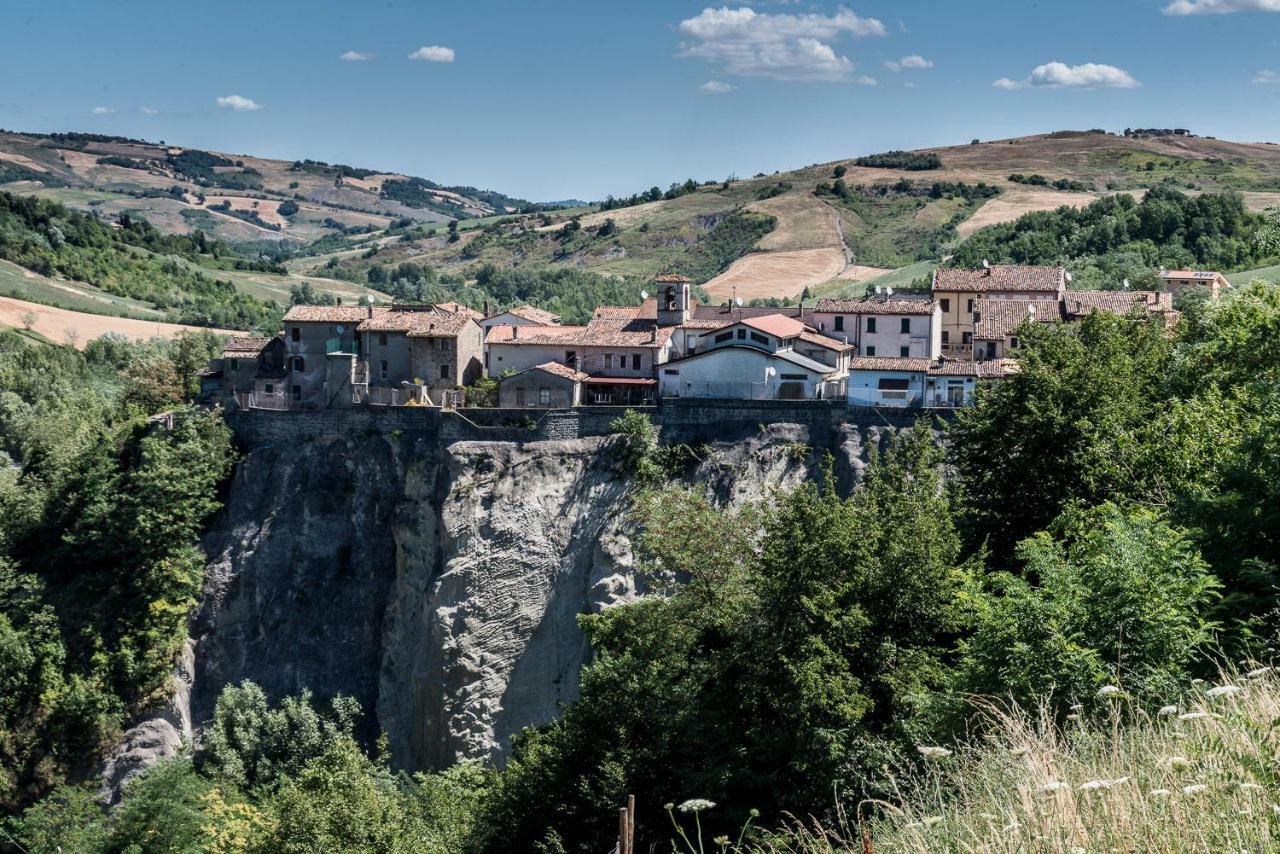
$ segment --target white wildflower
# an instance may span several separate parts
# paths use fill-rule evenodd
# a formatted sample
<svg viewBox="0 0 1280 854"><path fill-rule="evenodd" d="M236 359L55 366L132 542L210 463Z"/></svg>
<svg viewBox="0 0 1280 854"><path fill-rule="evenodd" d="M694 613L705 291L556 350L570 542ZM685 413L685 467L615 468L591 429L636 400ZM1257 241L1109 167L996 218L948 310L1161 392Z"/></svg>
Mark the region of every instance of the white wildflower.
<svg viewBox="0 0 1280 854"><path fill-rule="evenodd" d="M1079 714L1073 713L1066 716L1066 720L1073 721L1079 720Z"/></svg>
<svg viewBox="0 0 1280 854"><path fill-rule="evenodd" d="M1114 786L1118 785L1122 785L1129 782L1130 778L1127 776L1117 778L1110 780L1110 785Z"/></svg>
<svg viewBox="0 0 1280 854"><path fill-rule="evenodd" d="M1173 793L1167 789L1153 789L1148 793L1149 797L1161 798L1170 796Z"/></svg>
<svg viewBox="0 0 1280 854"><path fill-rule="evenodd" d="M1075 703L1070 706L1071 711L1079 711L1083 710L1083 705L1079 703Z"/></svg>
<svg viewBox="0 0 1280 854"><path fill-rule="evenodd" d="M1201 793L1208 790L1208 786L1205 784L1193 784L1182 787L1182 792L1189 795Z"/></svg>
<svg viewBox="0 0 1280 854"><path fill-rule="evenodd" d="M1110 786L1110 782L1106 780L1093 780L1081 784L1078 788L1082 791L1088 791L1106 788Z"/></svg>
<svg viewBox="0 0 1280 854"><path fill-rule="evenodd" d="M942 822L942 818L938 816L931 816L924 819L923 818L923 822L926 827L932 826Z"/></svg>
<svg viewBox="0 0 1280 854"><path fill-rule="evenodd" d="M700 812L716 807L715 803L706 799L697 798L688 800L679 805L678 808L681 812Z"/></svg>
<svg viewBox="0 0 1280 854"><path fill-rule="evenodd" d="M1103 685L1097 692L1097 697L1104 698L1116 695L1122 693L1121 689L1117 686L1113 685Z"/></svg>
<svg viewBox="0 0 1280 854"><path fill-rule="evenodd" d="M1015 831L1023 825L1015 820L1010 823L1003 828L1003 832L1011 832Z"/></svg>
<svg viewBox="0 0 1280 854"><path fill-rule="evenodd" d="M1272 804L1272 811L1278 815L1280 815L1280 805Z"/></svg>
<svg viewBox="0 0 1280 854"><path fill-rule="evenodd" d="M1178 714L1178 705L1167 705L1160 708L1157 713L1157 716L1166 717Z"/></svg>
<svg viewBox="0 0 1280 854"><path fill-rule="evenodd" d="M1196 685L1201 685L1205 683L1205 680L1201 678L1195 678L1191 680L1191 684Z"/></svg>
<svg viewBox="0 0 1280 854"><path fill-rule="evenodd" d="M1215 718L1220 716L1204 711L1195 711L1179 715L1179 720L1186 721L1197 720L1209 718Z"/></svg>
<svg viewBox="0 0 1280 854"><path fill-rule="evenodd" d="M1043 792L1052 792L1070 788L1070 784L1060 781L1051 781L1038 787L1038 791Z"/></svg>
<svg viewBox="0 0 1280 854"><path fill-rule="evenodd" d="M984 813L978 813L979 817L991 822L998 820L1000 817L994 814L988 813L982 812Z"/></svg>
<svg viewBox="0 0 1280 854"><path fill-rule="evenodd" d="M926 746L922 745L917 747L917 751L926 759L941 759L949 756L953 753L948 749L938 746Z"/></svg>
<svg viewBox="0 0 1280 854"><path fill-rule="evenodd" d="M1193 764L1191 760L1181 755L1174 755L1165 759L1162 764L1166 768L1172 771L1185 770L1191 768Z"/></svg>
<svg viewBox="0 0 1280 854"><path fill-rule="evenodd" d="M1265 666L1250 671L1246 674L1247 678L1254 679L1260 678L1273 670L1273 668L1269 666Z"/></svg>
<svg viewBox="0 0 1280 854"><path fill-rule="evenodd" d="M1227 696L1232 696L1243 691L1241 687L1229 684L1214 687L1206 692L1206 695L1211 698L1217 698Z"/></svg>

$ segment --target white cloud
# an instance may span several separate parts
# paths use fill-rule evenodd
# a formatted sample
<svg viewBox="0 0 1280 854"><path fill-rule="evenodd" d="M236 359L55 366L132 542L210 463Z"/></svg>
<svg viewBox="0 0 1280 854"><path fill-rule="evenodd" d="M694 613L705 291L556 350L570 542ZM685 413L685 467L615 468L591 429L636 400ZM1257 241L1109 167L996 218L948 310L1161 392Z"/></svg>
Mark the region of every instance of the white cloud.
<svg viewBox="0 0 1280 854"><path fill-rule="evenodd" d="M113 113L117 111L113 108L102 106L95 106L92 110L93 115L105 115Z"/></svg>
<svg viewBox="0 0 1280 854"><path fill-rule="evenodd" d="M856 37L885 35L885 28L879 20L860 17L842 6L833 15L757 13L749 7L716 9L707 7L697 16L679 22L679 32L689 40L682 44L681 56L705 59L723 68L726 73L743 76L763 76L781 80L848 80L855 66L847 57L837 54L830 42L847 34Z"/></svg>
<svg viewBox="0 0 1280 854"><path fill-rule="evenodd" d="M710 94L724 94L734 90L733 86L722 81L711 80L705 83L700 87L702 92Z"/></svg>
<svg viewBox="0 0 1280 854"><path fill-rule="evenodd" d="M1280 12L1280 0L1175 0L1163 9L1165 15L1180 16L1214 14L1229 14L1239 12Z"/></svg>
<svg viewBox="0 0 1280 854"><path fill-rule="evenodd" d="M933 62L917 54L918 55L907 55L898 60L885 61L884 66L895 73L904 70L927 69L933 67Z"/></svg>
<svg viewBox="0 0 1280 854"><path fill-rule="evenodd" d="M350 50L340 54L339 60L346 62L357 62L370 61L375 58L375 54Z"/></svg>
<svg viewBox="0 0 1280 854"><path fill-rule="evenodd" d="M1111 65L1092 63L1071 66L1055 61L1035 67L1027 78L1020 80L1002 78L992 84L997 88L1008 90L1030 88L1133 88L1141 85L1127 71Z"/></svg>
<svg viewBox="0 0 1280 854"><path fill-rule="evenodd" d="M139 108L141 113L151 116L159 114L159 110L148 106L144 106Z"/></svg>
<svg viewBox="0 0 1280 854"><path fill-rule="evenodd" d="M878 82L875 78L868 75L862 75L857 77L854 82L860 85L869 86L874 86L878 85Z"/></svg>
<svg viewBox="0 0 1280 854"><path fill-rule="evenodd" d="M447 47L434 45L421 47L409 55L409 60L424 61L442 63L452 63L455 58L455 51Z"/></svg>
<svg viewBox="0 0 1280 854"><path fill-rule="evenodd" d="M1273 70L1267 69L1263 69L1256 72L1252 82L1256 84L1270 84L1280 82L1280 74Z"/></svg>
<svg viewBox="0 0 1280 854"><path fill-rule="evenodd" d="M216 98L216 103L221 108L227 108L236 111L253 111L261 109L261 105L251 99L238 95L231 95Z"/></svg>

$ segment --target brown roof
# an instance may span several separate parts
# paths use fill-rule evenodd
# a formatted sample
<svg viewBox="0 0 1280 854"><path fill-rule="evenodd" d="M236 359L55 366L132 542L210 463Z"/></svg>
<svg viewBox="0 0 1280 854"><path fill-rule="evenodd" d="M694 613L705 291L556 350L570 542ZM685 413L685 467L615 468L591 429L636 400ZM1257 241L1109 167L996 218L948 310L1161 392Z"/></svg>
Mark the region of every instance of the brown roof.
<svg viewBox="0 0 1280 854"><path fill-rule="evenodd" d="M751 328L782 338L796 337L805 331L805 325L793 317L788 317L782 314L772 314L761 317L746 318L738 322Z"/></svg>
<svg viewBox="0 0 1280 854"><path fill-rule="evenodd" d="M813 311L821 313L873 314L880 315L932 315L937 303L930 298L919 299L901 298L892 298L884 299L873 297L859 299L820 299Z"/></svg>
<svg viewBox="0 0 1280 854"><path fill-rule="evenodd" d="M1030 317L1034 308L1034 321L1048 323L1061 321L1061 308L1058 300L977 299L974 303L975 329L974 338L978 340L1002 340Z"/></svg>
<svg viewBox="0 0 1280 854"><path fill-rule="evenodd" d="M576 382L582 382L589 379L589 375L557 362L547 362L535 366L527 370L540 370Z"/></svg>
<svg viewBox="0 0 1280 854"><path fill-rule="evenodd" d="M655 319L641 317L641 307L606 307L598 307L587 326L530 326L518 327L502 324L491 326L485 340L485 344L543 344L561 346L591 346L653 348L664 346L670 339L672 329L659 327Z"/></svg>
<svg viewBox="0 0 1280 854"><path fill-rule="evenodd" d="M782 314L799 320L806 325L812 325L812 310L807 308L788 307L784 308L772 307L742 307L723 305L698 305L693 308L692 318L701 321L705 320L722 319L728 322L738 322L746 318L760 317L777 314Z"/></svg>
<svg viewBox="0 0 1280 854"><path fill-rule="evenodd" d="M679 328L694 330L712 330L721 328L725 326L732 325L733 321L724 318L716 319L699 319L695 318L680 324Z"/></svg>
<svg viewBox="0 0 1280 854"><path fill-rule="evenodd" d="M1063 296L1064 309L1068 317L1076 317L1086 315L1096 310L1123 315L1127 314L1136 307L1141 307L1151 312L1165 311L1173 311L1172 294L1147 291L1118 291L1069 291Z"/></svg>
<svg viewBox="0 0 1280 854"><path fill-rule="evenodd" d="M235 358L251 356L256 356L273 341L271 337L230 337L223 347L222 352L223 357Z"/></svg>
<svg viewBox="0 0 1280 854"><path fill-rule="evenodd" d="M459 303L452 301L434 304L435 308L441 311L465 315L475 320L480 320L484 318L481 312Z"/></svg>
<svg viewBox="0 0 1280 854"><path fill-rule="evenodd" d="M850 360L849 370L874 370L883 371L890 370L920 372L928 371L933 363L926 358L892 357L856 357Z"/></svg>
<svg viewBox="0 0 1280 854"><path fill-rule="evenodd" d="M682 275L676 274L662 274L655 277L653 281L657 283L692 283L691 279Z"/></svg>
<svg viewBox="0 0 1280 854"><path fill-rule="evenodd" d="M1220 277L1224 278L1221 273L1212 271L1174 270L1172 271L1160 271L1158 275L1162 278L1212 280Z"/></svg>
<svg viewBox="0 0 1280 854"><path fill-rule="evenodd" d="M994 265L989 269L963 269L941 268L935 270L932 287L933 292L1058 292L1065 284L1065 270L1061 267Z"/></svg>
<svg viewBox="0 0 1280 854"><path fill-rule="evenodd" d="M976 361L942 359L927 371L932 376L972 376L980 378L998 378L1007 376L1017 371L1016 359L1007 358Z"/></svg>
<svg viewBox="0 0 1280 854"><path fill-rule="evenodd" d="M525 305L510 309L507 313L520 317L534 323L544 325L554 325L559 323L560 317L548 311L529 305Z"/></svg>
<svg viewBox="0 0 1280 854"><path fill-rule="evenodd" d="M847 343L821 334L807 329L800 333L799 340L822 347L826 349L844 352L855 348Z"/></svg>
<svg viewBox="0 0 1280 854"><path fill-rule="evenodd" d="M410 337L452 337L457 335L467 323L474 319L472 312L457 312L437 306L399 306L395 307L373 307L369 316L357 326L361 332L404 332Z"/></svg>
<svg viewBox="0 0 1280 854"><path fill-rule="evenodd" d="M283 318L285 322L318 322L341 323L358 322L369 317L370 307L364 306L323 306L295 305L290 307Z"/></svg>

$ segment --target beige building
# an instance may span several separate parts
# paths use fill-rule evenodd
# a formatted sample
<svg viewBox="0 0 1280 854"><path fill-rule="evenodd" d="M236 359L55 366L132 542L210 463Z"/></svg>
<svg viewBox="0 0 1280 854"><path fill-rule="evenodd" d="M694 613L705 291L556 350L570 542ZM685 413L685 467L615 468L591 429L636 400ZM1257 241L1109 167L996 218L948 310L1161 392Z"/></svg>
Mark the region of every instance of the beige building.
<svg viewBox="0 0 1280 854"><path fill-rule="evenodd" d="M974 351L973 343L975 331L974 314L978 300L1056 300L1061 298L1069 279L1063 267L1010 266L990 265L976 270L939 268L935 270L931 289L940 309L941 321L940 344L942 355L960 359L972 359Z"/></svg>
<svg viewBox="0 0 1280 854"><path fill-rule="evenodd" d="M895 295L891 290L857 300L821 299L808 320L820 333L852 344L857 356L867 357L936 358L941 352L942 322L940 304L927 296Z"/></svg>
<svg viewBox="0 0 1280 854"><path fill-rule="evenodd" d="M582 386L590 377L586 374L556 362L548 362L502 379L499 386L499 406L506 408L565 408L579 405L582 401Z"/></svg>
<svg viewBox="0 0 1280 854"><path fill-rule="evenodd" d="M1024 322L1056 323L1062 320L1062 304L1056 300L1010 300L979 299L975 302L974 315L974 359L989 361L1013 356L1020 345L1018 333Z"/></svg>
<svg viewBox="0 0 1280 854"><path fill-rule="evenodd" d="M1187 291L1193 291L1207 289L1211 299L1218 299L1222 291L1232 287L1222 273L1211 271L1174 270L1170 271L1161 270L1158 274L1163 290L1174 296Z"/></svg>

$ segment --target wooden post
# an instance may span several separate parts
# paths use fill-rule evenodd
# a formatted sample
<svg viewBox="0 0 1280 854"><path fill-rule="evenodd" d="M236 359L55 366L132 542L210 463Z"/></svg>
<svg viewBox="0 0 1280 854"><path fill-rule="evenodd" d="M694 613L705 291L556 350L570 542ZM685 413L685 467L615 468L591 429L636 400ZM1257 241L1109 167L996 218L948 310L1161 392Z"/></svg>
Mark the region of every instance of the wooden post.
<svg viewBox="0 0 1280 854"><path fill-rule="evenodd" d="M628 854L627 846L628 830L629 822L627 809L624 807L619 809L619 829L617 849L617 854Z"/></svg>
<svg viewBox="0 0 1280 854"><path fill-rule="evenodd" d="M632 794L628 796L627 809L628 818L627 835L627 846L625 854L634 854L635 816L635 796Z"/></svg>

